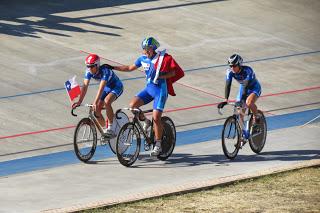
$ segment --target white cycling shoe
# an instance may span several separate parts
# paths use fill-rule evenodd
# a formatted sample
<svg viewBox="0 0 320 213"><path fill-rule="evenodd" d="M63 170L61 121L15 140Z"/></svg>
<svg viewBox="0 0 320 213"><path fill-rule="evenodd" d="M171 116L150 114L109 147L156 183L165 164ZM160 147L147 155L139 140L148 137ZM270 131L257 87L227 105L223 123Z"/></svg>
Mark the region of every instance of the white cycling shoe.
<svg viewBox="0 0 320 213"><path fill-rule="evenodd" d="M162 151L161 146L156 146L158 145L154 146L154 148L150 154L152 156L158 156L161 152Z"/></svg>

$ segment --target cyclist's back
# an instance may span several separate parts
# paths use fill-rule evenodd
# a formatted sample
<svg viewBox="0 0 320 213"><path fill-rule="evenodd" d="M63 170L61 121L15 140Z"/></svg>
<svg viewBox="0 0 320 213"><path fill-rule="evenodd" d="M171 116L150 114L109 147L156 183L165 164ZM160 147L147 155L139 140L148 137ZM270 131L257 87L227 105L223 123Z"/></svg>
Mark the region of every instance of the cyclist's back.
<svg viewBox="0 0 320 213"><path fill-rule="evenodd" d="M107 82L106 87L112 88L119 82L121 82L119 78L114 72L114 71L108 68L107 65L104 64L99 67L99 72L96 74L95 75L93 74L87 69L85 75L85 79L91 80L89 79L93 78L95 80L99 81L104 80Z"/></svg>

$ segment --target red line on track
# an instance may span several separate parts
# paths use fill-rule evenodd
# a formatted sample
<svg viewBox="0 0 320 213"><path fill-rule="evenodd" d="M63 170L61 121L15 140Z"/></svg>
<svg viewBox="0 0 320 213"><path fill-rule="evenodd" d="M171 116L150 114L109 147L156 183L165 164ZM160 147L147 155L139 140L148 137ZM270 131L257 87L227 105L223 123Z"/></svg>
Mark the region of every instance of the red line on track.
<svg viewBox="0 0 320 213"><path fill-rule="evenodd" d="M302 89L287 91L276 93L272 93L264 95L261 96L261 98L269 97L272 96L276 96L286 94L295 93L309 91L313 90L320 89L320 86L316 86L314 87L310 87Z"/></svg>
<svg viewBox="0 0 320 213"><path fill-rule="evenodd" d="M69 126L58 128L49 129L45 130L41 130L32 132L29 132L18 134L7 136L2 136L1 135L0 140L2 139L5 139L19 137L29 135L31 135L43 133L54 131L64 130L66 129L73 128L77 127L74 125L73 126Z"/></svg>
<svg viewBox="0 0 320 213"><path fill-rule="evenodd" d="M176 84L183 85L181 86L187 87L200 92L213 96L221 99L226 99L224 97L217 95L214 94L200 89L187 85L179 82L176 82Z"/></svg>

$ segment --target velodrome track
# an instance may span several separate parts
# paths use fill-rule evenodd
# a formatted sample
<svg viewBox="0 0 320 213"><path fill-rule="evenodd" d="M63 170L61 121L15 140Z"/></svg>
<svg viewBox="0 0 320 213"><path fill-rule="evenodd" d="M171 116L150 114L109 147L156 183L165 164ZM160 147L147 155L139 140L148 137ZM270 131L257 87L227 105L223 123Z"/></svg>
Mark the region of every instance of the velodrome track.
<svg viewBox="0 0 320 213"><path fill-rule="evenodd" d="M319 1L275 1L195 1L134 0L111 2L91 1L87 3L75 1L48 3L40 1L3 1L0 10L1 65L0 104L0 145L0 212L67 211L159 195L233 180L299 166L319 163L320 146L319 141L319 119L315 119L320 115L320 28ZM168 98L165 113L174 120L178 131L177 145L171 158L163 163L150 158L144 152L131 169L120 165L107 148L99 147L91 164L80 163L74 155L72 143L74 127L81 117L86 115L86 110L78 110L78 119L70 116L70 105L62 84L75 74L79 83L84 73L84 60L87 52L94 52L102 56L106 63L132 63L140 54L140 42L146 35L154 35L161 43L161 48L166 48L186 71L186 76L175 85L177 96ZM240 53L248 64L253 67L264 90L258 104L267 116L269 130L266 146L261 155L255 155L248 146L241 150L236 160L230 161L223 156L220 139L221 125L231 112L226 109L224 117L218 114L216 108L224 93L225 59L234 52ZM124 82L125 90L113 108L125 107L133 96L144 87L144 76L140 71L129 73L117 73ZM97 84L92 84L84 101L91 103L97 88ZM231 94L235 96L238 86L234 81Z"/></svg>

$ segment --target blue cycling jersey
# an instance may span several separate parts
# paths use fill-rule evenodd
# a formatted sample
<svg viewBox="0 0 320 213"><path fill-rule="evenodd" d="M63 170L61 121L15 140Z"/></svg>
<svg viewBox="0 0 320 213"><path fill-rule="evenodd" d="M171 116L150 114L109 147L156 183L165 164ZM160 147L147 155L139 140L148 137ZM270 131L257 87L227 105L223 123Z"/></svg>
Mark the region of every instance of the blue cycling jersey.
<svg viewBox="0 0 320 213"><path fill-rule="evenodd" d="M240 72L238 73L237 74L232 71L232 68L229 68L227 71L226 80L228 81L232 81L232 78L236 79L240 84L244 84L249 87L253 87L257 82L257 80L254 72L251 67L247 66L243 66Z"/></svg>
<svg viewBox="0 0 320 213"><path fill-rule="evenodd" d="M142 66L145 72L147 83L148 84L155 84L153 83L156 73L156 71L155 64L159 56L159 53L158 53L151 59L149 58L145 55L140 56L135 62L136 67L140 67ZM162 86L160 85L164 83L165 83L165 79L158 79L156 83L156 85Z"/></svg>
<svg viewBox="0 0 320 213"><path fill-rule="evenodd" d="M159 52L151 59L149 58L145 55L140 56L135 62L136 67L140 67L142 66L145 72L147 83L146 87L135 96L139 97L142 101L143 99L144 104L147 104L154 100L153 107L153 109L160 110L158 111L163 111L165 106L166 101L168 96L167 84L165 79L157 79L156 83L154 83L154 80L156 75L156 71L155 64L159 56Z"/></svg>
<svg viewBox="0 0 320 213"><path fill-rule="evenodd" d="M254 93L259 97L261 94L261 87L259 82L256 78L255 74L251 67L247 66L242 66L241 71L238 73L234 73L231 68L227 69L226 80L226 84L228 88L226 90L226 98L228 98L230 90L230 86L232 82L232 78L236 79L240 84L239 92L237 97L237 101L242 100L245 93L247 97L250 93Z"/></svg>
<svg viewBox="0 0 320 213"><path fill-rule="evenodd" d="M89 80L92 78L98 81L104 80L107 82L106 87L112 88L116 86L117 84L117 83L121 82L117 75L113 72L113 70L108 69L105 65L101 65L99 68L99 71L94 75L87 69L85 73L85 77L84 78Z"/></svg>

